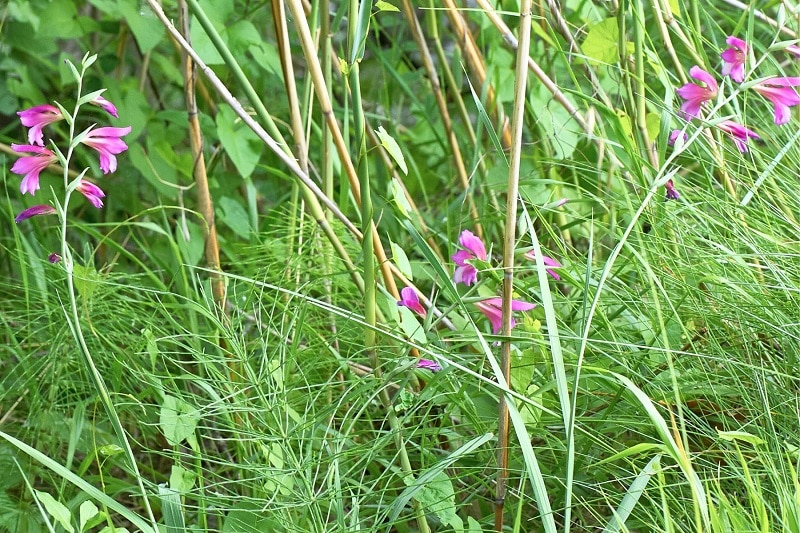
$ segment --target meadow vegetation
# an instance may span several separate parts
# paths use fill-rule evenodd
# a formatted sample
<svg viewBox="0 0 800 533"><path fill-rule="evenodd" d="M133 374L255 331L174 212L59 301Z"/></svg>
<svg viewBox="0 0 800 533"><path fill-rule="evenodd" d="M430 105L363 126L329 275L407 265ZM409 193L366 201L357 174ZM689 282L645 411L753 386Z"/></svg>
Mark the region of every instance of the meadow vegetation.
<svg viewBox="0 0 800 533"><path fill-rule="evenodd" d="M675 0L588 1L234 0L8 0L0 5L0 170L4 185L0 220L0 532L316 532L663 531L800 533L800 208L797 88L800 84L800 5L791 0L762 2Z"/></svg>

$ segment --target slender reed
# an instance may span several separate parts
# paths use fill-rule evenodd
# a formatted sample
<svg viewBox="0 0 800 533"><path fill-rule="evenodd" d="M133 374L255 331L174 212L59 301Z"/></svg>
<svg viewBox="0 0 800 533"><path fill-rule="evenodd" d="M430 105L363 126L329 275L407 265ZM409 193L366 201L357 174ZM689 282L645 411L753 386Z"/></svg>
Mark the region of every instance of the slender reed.
<svg viewBox="0 0 800 533"><path fill-rule="evenodd" d="M520 24L515 76L515 93L512 120L512 138L507 185L506 211L503 248L503 267L502 332L505 339L502 344L501 367L503 375L510 388L511 358L511 340L509 339L511 328L514 273L514 256L516 248L517 206L519 199L519 185L521 156L523 148L522 135L524 127L525 105L527 101L527 82L528 76L527 59L529 55L532 13L532 0L523 0L520 4ZM495 531L499 532L503 530L504 507L508 474L509 435L510 431L508 401L512 401L504 393L500 398L498 420L498 463L497 482L495 492Z"/></svg>

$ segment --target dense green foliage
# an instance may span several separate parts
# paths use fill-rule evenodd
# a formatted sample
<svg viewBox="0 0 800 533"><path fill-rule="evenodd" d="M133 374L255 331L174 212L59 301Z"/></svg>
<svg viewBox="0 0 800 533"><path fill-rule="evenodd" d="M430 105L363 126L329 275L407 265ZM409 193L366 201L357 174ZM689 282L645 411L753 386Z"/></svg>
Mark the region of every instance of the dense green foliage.
<svg viewBox="0 0 800 533"><path fill-rule="evenodd" d="M518 2L376 2L193 0L164 2L165 20L158 17L150 0L8 0L0 4L0 169L5 185L0 220L0 531L398 531L773 531L800 532L800 251L797 111L781 126L757 79L800 76L796 44L800 15L778 1L747 9L732 1L537 2L532 7L530 48L516 50L524 28ZM13 144L29 143L16 112L46 103L74 108L79 85L66 60L79 67L86 53L98 55L84 76L81 95L101 89L118 110L118 120L86 105L77 116L76 133L94 125L132 126L115 172L104 175L93 148L78 143L69 165L73 178L82 171L107 193L101 210L79 197L68 205L64 236L57 216L38 216L15 224L14 217L32 205L63 201L58 169L45 170L35 196L21 194ZM495 330L475 303L502 294L504 276L513 273L513 297L538 306L513 313L518 325L508 334ZM454 283L455 255L464 229L481 237L489 253L476 259L477 284ZM691 121L680 110L694 64L711 74L720 88ZM164 22L181 31L179 9L190 12L189 46L216 76L186 81L185 52ZM747 41L743 84L719 73L728 35ZM424 318L396 302L401 287L416 286L427 312ZM723 128L728 118L756 132L742 152ZM63 147L74 138L65 120L45 127L46 138ZM193 133L186 93L196 97L200 138ZM518 56L530 66L527 86L516 88ZM498 466L498 446L508 434L508 471ZM532 257L550 256L561 264L553 273ZM52 265L47 257L66 248L73 258ZM497 407L504 397L510 408L510 429ZM416 367L420 357L443 367L437 371ZM496 505L498 483L508 487L502 508ZM673 183L680 198L664 200Z"/></svg>

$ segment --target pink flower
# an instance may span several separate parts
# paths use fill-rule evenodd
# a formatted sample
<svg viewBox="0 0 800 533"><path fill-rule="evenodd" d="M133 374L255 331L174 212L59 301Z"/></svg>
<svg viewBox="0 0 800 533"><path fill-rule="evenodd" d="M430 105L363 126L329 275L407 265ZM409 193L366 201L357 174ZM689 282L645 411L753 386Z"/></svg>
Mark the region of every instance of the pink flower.
<svg viewBox="0 0 800 533"><path fill-rule="evenodd" d="M562 266L559 262L547 256L543 256L543 262L545 266L551 267L558 268ZM534 250L530 250L524 254L524 257L536 263L536 258ZM554 270L550 269L546 269L546 272L556 280L560 280L559 276Z"/></svg>
<svg viewBox="0 0 800 533"><path fill-rule="evenodd" d="M790 117L789 107L796 105L800 102L800 97L792 87L800 85L800 77L774 77L763 80L752 87L753 89L761 95L771 101L774 106L774 120L775 124L780 125L787 123Z"/></svg>
<svg viewBox="0 0 800 533"><path fill-rule="evenodd" d="M502 330L502 299L497 297L479 301L475 303L478 308L489 320L492 326L494 335L498 333ZM531 303L512 299L511 306L512 311L525 311L533 309L536 305ZM511 328L515 327L516 322L512 316L510 323Z"/></svg>
<svg viewBox="0 0 800 533"><path fill-rule="evenodd" d="M666 182L664 186L666 190L666 200L676 200L680 198L680 194L675 188L672 178Z"/></svg>
<svg viewBox="0 0 800 533"><path fill-rule="evenodd" d="M99 155L100 167L104 174L113 173L117 167L116 155L124 151L128 148L124 141L119 138L131 132L131 127L117 128L119 127L102 127L90 130L82 141L82 143L98 151Z"/></svg>
<svg viewBox="0 0 800 533"><path fill-rule="evenodd" d="M19 223L30 218L34 216L44 215L48 215L57 213L56 209L49 205L35 205L20 212L15 218L15 222Z"/></svg>
<svg viewBox="0 0 800 533"><path fill-rule="evenodd" d="M18 112L22 125L31 129L28 131L28 140L31 145L36 144L44 147L42 128L49 124L62 120L63 116L58 108L48 104L37 106Z"/></svg>
<svg viewBox="0 0 800 533"><path fill-rule="evenodd" d="M426 315L426 311L420 302L415 290L411 287L406 287L401 290L401 298L397 303L398 306L406 307L417 313L419 315L424 318Z"/></svg>
<svg viewBox="0 0 800 533"><path fill-rule="evenodd" d="M794 45L789 45L783 50L794 55L798 57L800 57L800 46Z"/></svg>
<svg viewBox="0 0 800 533"><path fill-rule="evenodd" d="M102 95L98 95L95 99L88 103L90 103L100 107L112 116L116 118L119 118L117 110L113 103L104 98Z"/></svg>
<svg viewBox="0 0 800 533"><path fill-rule="evenodd" d="M475 259L486 261L487 255L485 247L480 239L468 230L464 230L460 235L459 242L464 249L460 250L450 257L456 263L457 267L454 274L454 281L456 284L461 282L468 286L475 282L477 278L477 269L465 261Z"/></svg>
<svg viewBox="0 0 800 533"><path fill-rule="evenodd" d="M721 122L717 125L721 130L731 135L733 141L740 152L744 153L748 151L747 143L749 138L760 139L760 137L753 131L740 124L730 120L726 120Z"/></svg>
<svg viewBox="0 0 800 533"><path fill-rule="evenodd" d="M726 43L731 46L720 54L724 63L721 72L722 76L729 75L732 79L738 83L742 82L744 78L744 65L748 49L746 42L733 36L729 36L726 40Z"/></svg>
<svg viewBox="0 0 800 533"><path fill-rule="evenodd" d="M102 198L105 198L105 193L95 184L82 179L76 189L78 191L82 194L97 208L103 208L103 203Z"/></svg>
<svg viewBox="0 0 800 533"><path fill-rule="evenodd" d="M679 96L685 100L681 107L682 111L687 118L695 117L698 115L701 105L705 102L717 98L718 85L715 79L707 72L695 65L689 70L690 76L704 83L705 87L692 83L687 83L676 91Z"/></svg>
<svg viewBox="0 0 800 533"><path fill-rule="evenodd" d="M676 130L672 130L668 139L668 145L672 147L679 138L683 138L681 139L685 142L688 137L687 133L677 129Z"/></svg>
<svg viewBox="0 0 800 533"><path fill-rule="evenodd" d="M441 365L434 361L420 358L417 362L416 368L431 370L429 371L433 372L437 372L442 369Z"/></svg>
<svg viewBox="0 0 800 533"><path fill-rule="evenodd" d="M12 144L11 147L15 152L32 153L37 155L21 157L17 160L11 168L11 172L25 176L24 177L19 188L23 194L28 193L32 195L39 189L39 176L42 170L51 164L57 161L56 155L50 150L46 148L34 145L24 145Z"/></svg>

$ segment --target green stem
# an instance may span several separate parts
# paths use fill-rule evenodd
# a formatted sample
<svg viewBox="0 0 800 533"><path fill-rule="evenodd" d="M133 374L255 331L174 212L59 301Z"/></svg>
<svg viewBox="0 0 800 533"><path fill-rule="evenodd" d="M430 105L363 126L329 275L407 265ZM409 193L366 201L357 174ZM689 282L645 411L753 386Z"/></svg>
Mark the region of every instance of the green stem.
<svg viewBox="0 0 800 533"><path fill-rule="evenodd" d="M82 81L86 68L85 63L77 80L78 85L76 103L69 125L69 146L65 157L63 175L66 193L64 199L63 204L58 206L61 225L61 249L63 264L65 269L70 307L70 313L65 313L70 328L79 345L80 351L93 384L115 432L122 445L132 471L136 478L146 511L155 531L159 531L136 460L124 428L115 409L102 377L95 364L81 327L74 282L74 261L67 242L67 212L69 203L74 187L70 187L68 169L74 149L75 124L80 107L79 103L82 91ZM82 179L82 175L78 179Z"/></svg>

